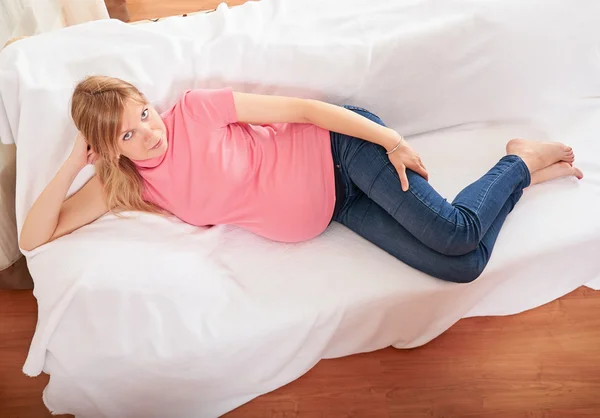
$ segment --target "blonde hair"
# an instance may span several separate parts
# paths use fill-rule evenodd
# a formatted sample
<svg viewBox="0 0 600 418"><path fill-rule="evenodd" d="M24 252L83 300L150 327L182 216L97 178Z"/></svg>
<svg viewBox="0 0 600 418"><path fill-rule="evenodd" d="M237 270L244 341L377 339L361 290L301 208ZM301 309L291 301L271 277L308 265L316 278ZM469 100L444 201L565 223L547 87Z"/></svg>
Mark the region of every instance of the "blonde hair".
<svg viewBox="0 0 600 418"><path fill-rule="evenodd" d="M76 126L83 136L88 144L99 157L95 165L97 174L103 186L107 205L111 212L129 210L156 213L163 212L160 208L142 199L143 180L132 161L119 153L118 143L124 109L128 99L143 104L148 102L144 95L132 84L116 78L101 76L90 76L79 83L76 87L72 96L71 107L71 115Z"/></svg>

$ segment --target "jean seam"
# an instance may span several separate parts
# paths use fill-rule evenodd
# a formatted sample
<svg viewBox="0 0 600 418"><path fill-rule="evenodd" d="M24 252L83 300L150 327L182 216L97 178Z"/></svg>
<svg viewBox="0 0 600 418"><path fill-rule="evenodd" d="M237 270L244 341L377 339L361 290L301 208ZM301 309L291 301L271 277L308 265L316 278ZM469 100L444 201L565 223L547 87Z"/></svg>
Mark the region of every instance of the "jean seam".
<svg viewBox="0 0 600 418"><path fill-rule="evenodd" d="M375 202L370 198L369 199L369 205L365 211L364 212L362 218L360 222L360 226L359 230L362 234L363 232L363 228L365 220L366 217L371 207Z"/></svg>
<svg viewBox="0 0 600 418"><path fill-rule="evenodd" d="M510 167L502 172L488 187L486 190L485 194L483 196L480 200L478 205L474 213L478 213L481 207L483 202L489 193L490 189L504 176L513 169L516 165L517 161L513 161Z"/></svg>
<svg viewBox="0 0 600 418"><path fill-rule="evenodd" d="M367 195L371 196L371 191L374 185L382 173L386 168L385 164L374 177L372 181L369 185L367 192Z"/></svg>
<svg viewBox="0 0 600 418"><path fill-rule="evenodd" d="M368 145L368 142L364 141L362 142L366 142L356 149L355 149L352 155L348 156L348 162L347 164L349 168L352 164L357 155L358 155L361 148Z"/></svg>
<svg viewBox="0 0 600 418"><path fill-rule="evenodd" d="M437 211L435 210L416 194L409 187L408 192L410 192L424 207L428 209L437 216L455 227L465 228L470 226L472 224L468 218L466 223L461 225L449 219L442 215ZM385 168L389 169L391 173L395 173L394 169L390 168L391 163L384 160L383 156L379 155L380 158L384 163ZM400 206L399 204L396 212Z"/></svg>

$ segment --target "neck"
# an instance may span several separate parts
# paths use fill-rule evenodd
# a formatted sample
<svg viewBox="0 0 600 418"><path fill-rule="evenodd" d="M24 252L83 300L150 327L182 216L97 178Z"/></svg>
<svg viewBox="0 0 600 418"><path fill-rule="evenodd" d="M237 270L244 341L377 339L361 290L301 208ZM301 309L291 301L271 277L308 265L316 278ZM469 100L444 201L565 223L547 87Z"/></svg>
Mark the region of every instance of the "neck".
<svg viewBox="0 0 600 418"><path fill-rule="evenodd" d="M161 164L164 159L166 156L166 152L162 154L162 155L148 159L142 160L132 160L137 167L144 168L153 168Z"/></svg>

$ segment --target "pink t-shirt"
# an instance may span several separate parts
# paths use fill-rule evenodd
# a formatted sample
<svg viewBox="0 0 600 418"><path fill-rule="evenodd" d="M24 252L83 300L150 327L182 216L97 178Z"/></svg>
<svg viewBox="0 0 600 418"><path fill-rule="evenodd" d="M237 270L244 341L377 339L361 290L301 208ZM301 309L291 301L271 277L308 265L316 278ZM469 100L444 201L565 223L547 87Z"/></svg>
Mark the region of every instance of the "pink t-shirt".
<svg viewBox="0 0 600 418"><path fill-rule="evenodd" d="M326 229L332 217L335 201L335 184L329 132L312 124L285 123L258 125L238 123L232 89L225 89L187 91L179 102L161 115L167 130L168 149L161 157L135 162L145 183L144 199L156 204L189 224L201 226L225 224L235 225L272 240L284 242L298 242L314 238Z"/></svg>

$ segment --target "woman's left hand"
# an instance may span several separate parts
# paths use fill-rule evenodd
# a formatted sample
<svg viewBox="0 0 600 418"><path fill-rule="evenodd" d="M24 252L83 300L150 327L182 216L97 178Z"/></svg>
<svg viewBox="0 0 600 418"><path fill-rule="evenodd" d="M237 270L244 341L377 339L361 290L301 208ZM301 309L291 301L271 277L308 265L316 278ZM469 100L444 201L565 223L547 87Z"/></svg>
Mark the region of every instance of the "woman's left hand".
<svg viewBox="0 0 600 418"><path fill-rule="evenodd" d="M426 180L428 181L428 173L418 154L410 146L404 138L400 137L400 145L395 151L387 155L399 174L402 189L405 193L409 188L409 184L405 169L409 169L420 175Z"/></svg>

